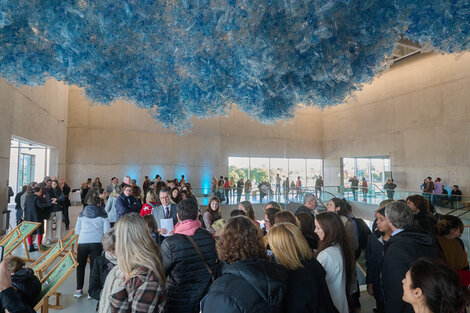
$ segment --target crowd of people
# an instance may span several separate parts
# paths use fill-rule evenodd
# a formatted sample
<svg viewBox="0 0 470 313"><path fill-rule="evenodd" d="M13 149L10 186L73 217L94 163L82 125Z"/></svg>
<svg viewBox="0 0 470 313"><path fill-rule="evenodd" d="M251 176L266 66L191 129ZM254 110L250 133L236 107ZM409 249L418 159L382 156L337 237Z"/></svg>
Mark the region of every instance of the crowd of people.
<svg viewBox="0 0 470 313"><path fill-rule="evenodd" d="M459 203L462 197L462 193L458 185L453 185L451 190L450 197L448 191L440 178L438 177L433 181L432 177L428 176L423 182L420 187L423 193L422 195L435 206L443 206L449 203L451 208L454 209L455 205Z"/></svg>
<svg viewBox="0 0 470 313"><path fill-rule="evenodd" d="M16 194L15 198L16 220L19 225L23 220L28 221L41 223L40 227L36 229L32 236L27 237L27 241L29 248L29 253L38 250L42 251L45 246L42 245L45 225L46 227L46 236L44 243L48 245L59 240L62 236L61 231L62 227L62 223L65 223L65 229L69 230L70 223L69 214L69 208L71 204L69 198L71 190L63 178L51 177L46 176L41 183L32 182L27 185L23 186L21 191ZM34 243L37 237L37 244Z"/></svg>
<svg viewBox="0 0 470 313"><path fill-rule="evenodd" d="M215 195L202 210L192 192L191 185L183 178L165 182L158 175L152 182L147 176L142 189L127 175L121 185L115 176L105 189L99 178L82 185L83 209L76 222L75 231L78 237L76 298L84 296L85 267L90 259L90 271L88 297L98 300L98 312L313 312L354 312L360 305L355 260L365 250L367 291L376 299L375 312L437 312L442 313L461 312L470 301L467 287L470 283L470 275L466 251L460 238L464 224L457 216L436 214L430 201L422 195L411 196L404 200L385 200L380 205L371 231L364 221L353 216L351 205L343 199L334 198L329 201L324 212L320 212L316 196L310 193L303 194L303 204L294 213L282 209L278 202L270 201L265 205L263 220L257 221L251 201L243 201L223 219L220 205L223 200ZM49 220L52 212L59 229L64 211L54 207L63 205L66 197L60 180L46 178L44 182L46 190L45 198L41 187L33 185L26 192L24 220L32 219L31 209L39 215L34 220ZM0 306L10 312L31 312L27 297L15 280L15 276L32 275L22 270L23 264L8 259L0 265Z"/></svg>
<svg viewBox="0 0 470 313"><path fill-rule="evenodd" d="M232 177L230 178L222 176L218 178L214 176L211 180L211 189L212 195L219 198L222 202L229 203L230 197L234 197L236 194L236 203L240 203L242 195L245 195L245 200L249 201L251 199L253 188L253 184L250 179L246 179L241 178L237 181ZM264 198L274 195L279 198L283 195L286 199L291 194L297 201L303 189L300 175L295 182L287 177L283 180L280 176L280 174L276 174L274 185L267 181L261 181L256 186L260 197L260 201L262 204ZM323 184L323 178L320 176L315 179L315 191L317 195L322 190Z"/></svg>

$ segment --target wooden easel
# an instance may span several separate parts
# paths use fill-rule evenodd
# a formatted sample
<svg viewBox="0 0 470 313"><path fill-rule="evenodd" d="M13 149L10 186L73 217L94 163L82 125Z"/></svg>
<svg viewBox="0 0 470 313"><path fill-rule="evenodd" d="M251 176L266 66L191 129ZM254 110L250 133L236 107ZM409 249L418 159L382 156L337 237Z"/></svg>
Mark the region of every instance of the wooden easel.
<svg viewBox="0 0 470 313"><path fill-rule="evenodd" d="M22 242L25 248L26 258L23 258L28 262L33 262L32 258L31 260L26 239L29 236L42 224L28 221L24 221L16 227L6 236L0 241L0 245L4 246L4 256L10 255Z"/></svg>
<svg viewBox="0 0 470 313"><path fill-rule="evenodd" d="M41 281L42 287L41 293L39 297L39 300L34 308L35 311L41 310L42 313L48 313L49 308L58 309L62 309L59 303L61 294L56 292L56 291L61 285L75 269L78 265L72 252L73 251L69 251L53 268ZM55 296L55 301L54 305L49 305L49 299L53 296Z"/></svg>

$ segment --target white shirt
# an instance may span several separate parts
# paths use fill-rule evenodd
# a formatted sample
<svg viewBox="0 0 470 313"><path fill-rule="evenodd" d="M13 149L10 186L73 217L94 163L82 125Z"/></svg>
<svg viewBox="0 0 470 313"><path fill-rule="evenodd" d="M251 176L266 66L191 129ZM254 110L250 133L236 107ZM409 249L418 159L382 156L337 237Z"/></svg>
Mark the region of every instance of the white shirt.
<svg viewBox="0 0 470 313"><path fill-rule="evenodd" d="M317 259L324 269L326 273L325 279L334 305L340 313L349 313L346 291L346 275L343 258L339 245L335 245L327 248L318 254Z"/></svg>

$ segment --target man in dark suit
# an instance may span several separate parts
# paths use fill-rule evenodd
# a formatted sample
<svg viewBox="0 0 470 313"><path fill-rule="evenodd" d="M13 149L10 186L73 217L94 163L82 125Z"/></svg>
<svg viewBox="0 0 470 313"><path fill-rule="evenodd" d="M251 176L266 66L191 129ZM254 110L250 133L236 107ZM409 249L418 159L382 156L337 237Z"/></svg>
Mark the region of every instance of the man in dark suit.
<svg viewBox="0 0 470 313"><path fill-rule="evenodd" d="M402 281L405 277L412 263L421 257L426 257L432 259L438 259L439 255L436 240L431 236L415 228L415 222L413 212L405 203L399 201L395 201L390 203L386 206L385 213L392 231L392 236L384 245L382 276L383 289L385 297L385 313L393 313L397 312L408 313L412 313L413 309L411 305L403 301L403 296Z"/></svg>
<svg viewBox="0 0 470 313"><path fill-rule="evenodd" d="M161 205L151 210L156 220L159 227L159 232L164 235L167 234L167 230L162 228L160 224L160 219L167 219L172 218L174 226L177 222L177 205L170 202L170 189L166 188L162 188L159 194Z"/></svg>

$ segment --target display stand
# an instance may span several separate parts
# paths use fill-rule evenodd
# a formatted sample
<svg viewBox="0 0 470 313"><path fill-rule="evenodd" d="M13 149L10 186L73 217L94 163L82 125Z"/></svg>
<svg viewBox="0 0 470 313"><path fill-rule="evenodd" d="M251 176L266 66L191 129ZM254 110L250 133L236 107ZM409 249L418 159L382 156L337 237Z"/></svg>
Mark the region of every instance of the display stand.
<svg viewBox="0 0 470 313"><path fill-rule="evenodd" d="M50 265L54 263L56 259L65 255L71 250L75 257L76 255L74 250L74 246L77 240L78 236L74 234L74 230L71 230L63 240L60 240L53 246L43 254L34 262L29 266L35 273L38 278L42 279L44 273Z"/></svg>
<svg viewBox="0 0 470 313"><path fill-rule="evenodd" d="M69 251L54 267L41 281L42 287L41 292L37 300L37 303L34 309L37 312L40 308L42 313L48 313L49 308L58 309L62 308L59 303L61 294L56 292L56 291L61 285L75 269L78 265L73 255L72 251ZM55 304L50 306L49 299L55 295Z"/></svg>
<svg viewBox="0 0 470 313"><path fill-rule="evenodd" d="M75 231L73 227L68 234L62 239L64 251L63 252L64 255L67 251L72 251L74 255L75 259L77 256L77 251L78 245L77 243L78 239L78 235L75 234Z"/></svg>

